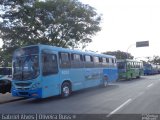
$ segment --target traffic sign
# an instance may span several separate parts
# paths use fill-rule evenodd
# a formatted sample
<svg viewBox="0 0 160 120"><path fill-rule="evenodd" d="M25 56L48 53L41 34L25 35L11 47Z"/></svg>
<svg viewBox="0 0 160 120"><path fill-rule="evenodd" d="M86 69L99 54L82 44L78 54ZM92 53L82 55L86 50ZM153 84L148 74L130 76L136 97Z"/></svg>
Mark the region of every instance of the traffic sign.
<svg viewBox="0 0 160 120"><path fill-rule="evenodd" d="M149 41L138 41L140 42L136 42L136 47L145 47L149 46Z"/></svg>

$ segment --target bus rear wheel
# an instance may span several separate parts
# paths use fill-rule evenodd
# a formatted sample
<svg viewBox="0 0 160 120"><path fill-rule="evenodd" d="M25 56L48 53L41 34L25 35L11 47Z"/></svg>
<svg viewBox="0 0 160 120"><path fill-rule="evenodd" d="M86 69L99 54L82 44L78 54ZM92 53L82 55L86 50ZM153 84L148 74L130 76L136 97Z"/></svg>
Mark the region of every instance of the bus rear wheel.
<svg viewBox="0 0 160 120"><path fill-rule="evenodd" d="M62 85L61 90L61 94L62 98L66 98L70 96L71 92L71 86L68 82L64 82Z"/></svg>

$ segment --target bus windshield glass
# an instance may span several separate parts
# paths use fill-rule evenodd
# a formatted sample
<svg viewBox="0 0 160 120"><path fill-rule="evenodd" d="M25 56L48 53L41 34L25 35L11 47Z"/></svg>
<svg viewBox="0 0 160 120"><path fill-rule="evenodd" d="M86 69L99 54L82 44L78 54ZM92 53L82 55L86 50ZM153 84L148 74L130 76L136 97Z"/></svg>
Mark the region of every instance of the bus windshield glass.
<svg viewBox="0 0 160 120"><path fill-rule="evenodd" d="M39 74L39 60L38 51L38 47L31 47L22 49L16 51L13 57L13 79L16 80L28 80L36 78Z"/></svg>
<svg viewBox="0 0 160 120"><path fill-rule="evenodd" d="M117 65L118 65L118 69L125 69L125 62L118 62Z"/></svg>
<svg viewBox="0 0 160 120"><path fill-rule="evenodd" d="M152 68L151 64L144 64L144 69L146 69L151 70Z"/></svg>

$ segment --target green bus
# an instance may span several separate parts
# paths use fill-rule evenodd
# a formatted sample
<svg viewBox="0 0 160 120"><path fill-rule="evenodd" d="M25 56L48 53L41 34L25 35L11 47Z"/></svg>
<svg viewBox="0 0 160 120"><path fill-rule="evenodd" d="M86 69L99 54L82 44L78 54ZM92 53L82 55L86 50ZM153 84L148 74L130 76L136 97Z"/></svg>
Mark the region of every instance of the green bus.
<svg viewBox="0 0 160 120"><path fill-rule="evenodd" d="M120 60L117 60L118 72L120 81L122 78L122 80L126 80L134 78L140 78L140 76L144 75L143 64L142 62L130 59L124 59Z"/></svg>

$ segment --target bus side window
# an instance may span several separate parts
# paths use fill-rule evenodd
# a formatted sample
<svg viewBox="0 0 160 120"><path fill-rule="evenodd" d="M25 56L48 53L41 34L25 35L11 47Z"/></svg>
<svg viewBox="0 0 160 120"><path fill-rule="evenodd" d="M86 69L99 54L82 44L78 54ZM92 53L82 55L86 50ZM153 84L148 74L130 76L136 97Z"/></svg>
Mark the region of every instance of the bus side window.
<svg viewBox="0 0 160 120"><path fill-rule="evenodd" d="M58 72L58 71L57 56L54 54L43 54L42 57L42 62L43 70L43 74L44 76L53 74L57 74Z"/></svg>
<svg viewBox="0 0 160 120"><path fill-rule="evenodd" d="M133 68L133 62L130 62L130 68Z"/></svg>
<svg viewBox="0 0 160 120"><path fill-rule="evenodd" d="M109 66L112 67L113 65L113 59L111 58L109 58Z"/></svg>
<svg viewBox="0 0 160 120"><path fill-rule="evenodd" d="M115 59L114 58L110 59L112 60L112 67L115 67Z"/></svg>
<svg viewBox="0 0 160 120"><path fill-rule="evenodd" d="M106 58L107 67L111 66L110 65L110 59L108 58Z"/></svg>
<svg viewBox="0 0 160 120"><path fill-rule="evenodd" d="M103 62L102 57L99 57L99 67L103 67L102 62Z"/></svg>
<svg viewBox="0 0 160 120"><path fill-rule="evenodd" d="M70 58L70 54L66 52L60 52L59 55L60 63L60 67L63 68L70 68L71 67Z"/></svg>
<svg viewBox="0 0 160 120"><path fill-rule="evenodd" d="M106 58L102 58L102 67L107 67L107 65Z"/></svg>
<svg viewBox="0 0 160 120"><path fill-rule="evenodd" d="M114 64L114 59L112 59L112 64Z"/></svg>
<svg viewBox="0 0 160 120"><path fill-rule="evenodd" d="M115 63L117 63L117 60L115 58Z"/></svg>
<svg viewBox="0 0 160 120"><path fill-rule="evenodd" d="M131 68L135 67L134 66L133 62L131 62Z"/></svg>
<svg viewBox="0 0 160 120"><path fill-rule="evenodd" d="M134 62L132 62L132 68L134 68Z"/></svg>
<svg viewBox="0 0 160 120"><path fill-rule="evenodd" d="M84 56L85 60L85 67L88 68L93 68L94 67L93 58L93 57L89 55L86 55Z"/></svg>
<svg viewBox="0 0 160 120"><path fill-rule="evenodd" d="M141 68L141 63L139 63L139 68Z"/></svg>
<svg viewBox="0 0 160 120"><path fill-rule="evenodd" d="M71 67L74 68L83 68L83 59L82 55L73 53L71 55Z"/></svg>
<svg viewBox="0 0 160 120"><path fill-rule="evenodd" d="M93 56L94 62L94 67L100 67L100 58L95 56L94 58Z"/></svg>
<svg viewBox="0 0 160 120"><path fill-rule="evenodd" d="M116 59L114 59L114 67L116 67L117 66Z"/></svg>
<svg viewBox="0 0 160 120"><path fill-rule="evenodd" d="M136 68L140 68L139 67L138 63L139 65L138 61L136 64Z"/></svg>
<svg viewBox="0 0 160 120"><path fill-rule="evenodd" d="M109 63L109 58L106 58L106 62Z"/></svg>
<svg viewBox="0 0 160 120"><path fill-rule="evenodd" d="M127 68L131 69L129 68L131 68L131 63L129 62L127 62Z"/></svg>
<svg viewBox="0 0 160 120"><path fill-rule="evenodd" d="M137 63L133 62L133 68L136 68L136 64Z"/></svg>

